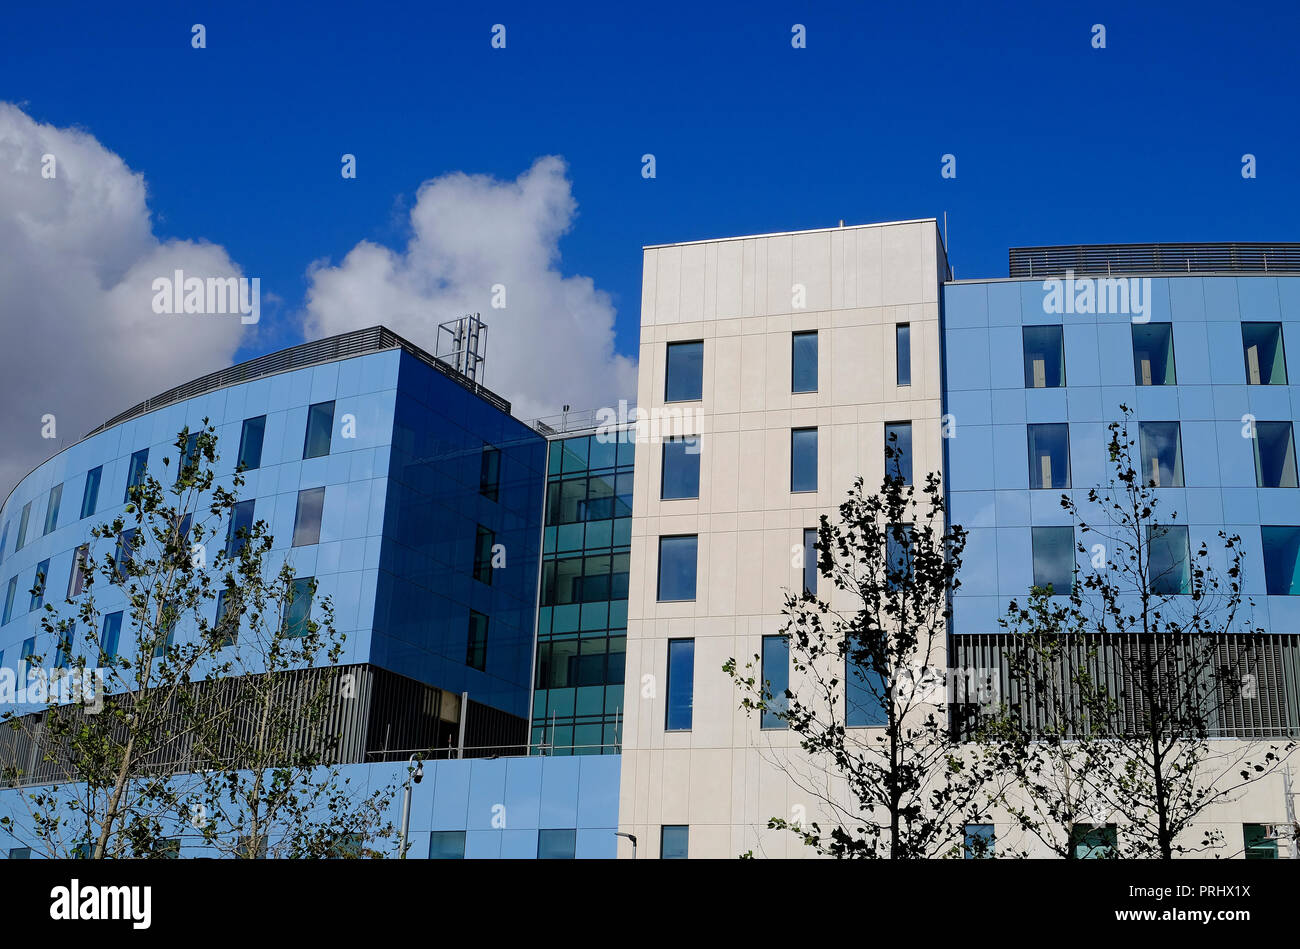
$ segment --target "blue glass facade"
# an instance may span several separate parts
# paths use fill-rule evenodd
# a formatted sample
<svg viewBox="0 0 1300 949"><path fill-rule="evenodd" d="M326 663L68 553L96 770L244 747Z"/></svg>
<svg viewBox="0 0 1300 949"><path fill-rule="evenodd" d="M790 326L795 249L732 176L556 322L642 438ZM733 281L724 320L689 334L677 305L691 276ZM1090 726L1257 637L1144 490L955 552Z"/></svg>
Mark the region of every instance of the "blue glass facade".
<svg viewBox="0 0 1300 949"><path fill-rule="evenodd" d="M995 633L1008 600L1023 596L1035 580L1033 529L1070 524L1059 502L1062 489L1031 489L1030 484L1068 477L1068 491L1084 509L1087 489L1108 476L1106 423L1119 419L1121 402L1133 408L1134 460L1139 461L1140 422L1178 423L1180 459L1163 428L1150 428L1147 464L1156 464L1162 510L1176 510L1194 550L1203 540L1222 567L1220 528L1242 536L1246 557L1244 592L1255 600L1252 623L1274 633L1300 633L1300 597L1268 593L1262 526L1300 525L1300 491L1289 487L1259 487L1255 457L1259 439L1244 436L1268 422L1294 423L1300 416L1300 384L1250 384L1247 378L1279 380L1273 369L1284 361L1250 324L1281 324L1285 353L1300 353L1300 278L1261 276L1152 276L1146 324L1134 323L1128 314L1045 313L1043 280L964 281L943 286L943 360L945 408L954 426L944 444L951 521L970 530L953 617L955 633ZM1035 456L1030 441L1031 431L1052 435L1054 425L1068 429L1068 469L1062 473L1052 440ZM1052 336L1026 327L1062 326L1064 373L1057 377ZM1258 337L1266 342L1253 356L1259 369L1252 374L1250 342ZM1171 346L1151 344L1148 338L1169 331ZM1135 337L1135 325L1161 330ZM1275 469L1285 477L1285 446Z"/></svg>

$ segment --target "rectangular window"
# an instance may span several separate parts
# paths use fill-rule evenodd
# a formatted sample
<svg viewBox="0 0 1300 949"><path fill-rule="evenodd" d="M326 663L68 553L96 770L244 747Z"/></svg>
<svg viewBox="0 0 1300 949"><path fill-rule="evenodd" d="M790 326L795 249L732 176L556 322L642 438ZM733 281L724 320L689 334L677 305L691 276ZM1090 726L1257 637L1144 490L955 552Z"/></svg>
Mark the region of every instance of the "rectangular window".
<svg viewBox="0 0 1300 949"><path fill-rule="evenodd" d="M1255 824L1243 824L1244 859L1278 859L1278 837L1269 833L1273 828L1269 825Z"/></svg>
<svg viewBox="0 0 1300 949"><path fill-rule="evenodd" d="M661 500L699 498L700 462L700 436L668 439L664 441L662 454Z"/></svg>
<svg viewBox="0 0 1300 949"><path fill-rule="evenodd" d="M816 528L803 530L803 593L815 595L817 590L818 566L818 555L817 546L818 532Z"/></svg>
<svg viewBox="0 0 1300 949"><path fill-rule="evenodd" d="M48 535L56 528L60 509L63 490L63 484L61 483L51 489L49 493L43 535Z"/></svg>
<svg viewBox="0 0 1300 949"><path fill-rule="evenodd" d="M431 833L429 855L429 859L465 859L466 831L435 831Z"/></svg>
<svg viewBox="0 0 1300 949"><path fill-rule="evenodd" d="M28 661L35 655L35 636L25 639L20 651L20 657L18 670L20 682L26 682Z"/></svg>
<svg viewBox="0 0 1300 949"><path fill-rule="evenodd" d="M1292 422L1262 422L1255 422L1254 453L1258 487L1275 488L1297 488L1297 470Z"/></svg>
<svg viewBox="0 0 1300 949"><path fill-rule="evenodd" d="M70 638L66 636L61 636L56 646L55 667L61 669L65 669L70 665L72 654L73 644Z"/></svg>
<svg viewBox="0 0 1300 949"><path fill-rule="evenodd" d="M48 575L50 561L47 559L42 561L37 565L33 583L29 611L39 610L43 605L45 588Z"/></svg>
<svg viewBox="0 0 1300 949"><path fill-rule="evenodd" d="M473 566L473 578L491 586L493 569L492 559L495 540L495 535L493 531L480 525L477 528Z"/></svg>
<svg viewBox="0 0 1300 949"><path fill-rule="evenodd" d="M688 731L692 728L693 716L694 639L669 639L668 644L666 731Z"/></svg>
<svg viewBox="0 0 1300 949"><path fill-rule="evenodd" d="M68 598L78 595L84 590L86 577L85 570L85 565L89 552L89 544L84 544L75 549L69 580L67 594Z"/></svg>
<svg viewBox="0 0 1300 949"><path fill-rule="evenodd" d="M537 859L574 859L576 855L576 829L540 829L538 833L538 842Z"/></svg>
<svg viewBox="0 0 1300 949"><path fill-rule="evenodd" d="M1029 488L1034 489L1062 489L1070 487L1070 469L1068 423L1053 423L1049 424L1032 424L1027 426L1027 434L1029 461Z"/></svg>
<svg viewBox="0 0 1300 949"><path fill-rule="evenodd" d="M124 582L127 577L129 564L132 558L136 535L136 529L132 528L119 533L117 537L114 559L116 567L116 573L118 580Z"/></svg>
<svg viewBox="0 0 1300 949"><path fill-rule="evenodd" d="M105 615L102 627L100 643L100 651L104 662L116 659L118 655L121 629L123 618L123 612L119 611Z"/></svg>
<svg viewBox="0 0 1300 949"><path fill-rule="evenodd" d="M1149 578L1149 588L1152 593L1161 596L1181 595L1189 592L1190 580L1190 555L1188 526L1152 525L1147 527Z"/></svg>
<svg viewBox="0 0 1300 949"><path fill-rule="evenodd" d="M6 521L0 534L0 562L3 562L6 547L11 525L11 521Z"/></svg>
<svg viewBox="0 0 1300 949"><path fill-rule="evenodd" d="M188 435L177 466L176 478L178 484L184 476L193 477L199 461L197 445L198 433L192 433Z"/></svg>
<svg viewBox="0 0 1300 949"><path fill-rule="evenodd" d="M486 657L488 638L488 617L475 611L471 611L469 615L468 632L466 656L466 665L480 671L486 671Z"/></svg>
<svg viewBox="0 0 1300 949"><path fill-rule="evenodd" d="M1141 422L1139 426L1139 438L1142 470L1141 477L1154 487L1184 487L1180 426L1179 422Z"/></svg>
<svg viewBox="0 0 1300 949"><path fill-rule="evenodd" d="M321 522L325 491L324 487L299 490L292 544L295 547L318 544L320 540Z"/></svg>
<svg viewBox="0 0 1300 949"><path fill-rule="evenodd" d="M1176 377L1172 327L1170 323L1132 324L1133 354L1136 385L1176 385Z"/></svg>
<svg viewBox="0 0 1300 949"><path fill-rule="evenodd" d="M964 858L969 859L981 859L994 857L994 824L966 824L964 836Z"/></svg>
<svg viewBox="0 0 1300 949"><path fill-rule="evenodd" d="M845 727L884 726L888 724L888 711L885 705L888 693L883 686L883 676L870 668L861 649L852 643L846 647L845 668Z"/></svg>
<svg viewBox="0 0 1300 949"><path fill-rule="evenodd" d="M213 629L214 637L219 649L235 645L238 641L239 623L242 613L230 613L228 590L224 588L218 592Z"/></svg>
<svg viewBox="0 0 1300 949"><path fill-rule="evenodd" d="M1063 344L1063 327L1059 325L1043 326L1023 326L1024 382L1026 388L1050 388L1066 386Z"/></svg>
<svg viewBox="0 0 1300 949"><path fill-rule="evenodd" d="M492 446L484 444L481 455L479 493L493 501L497 501L499 494L501 454L500 450Z"/></svg>
<svg viewBox="0 0 1300 949"><path fill-rule="evenodd" d="M1071 526L1057 527L1032 527L1031 532L1033 567L1033 582L1036 587L1045 588L1050 586L1055 595L1069 595L1072 591L1075 562L1074 532Z"/></svg>
<svg viewBox="0 0 1300 949"><path fill-rule="evenodd" d="M11 578L7 586L4 606L2 618L0 618L0 625L6 624L11 620L14 603L16 598L17 588L17 576Z"/></svg>
<svg viewBox="0 0 1300 949"><path fill-rule="evenodd" d="M667 343L667 354L665 400L669 402L701 400L702 396L703 368L703 341Z"/></svg>
<svg viewBox="0 0 1300 949"><path fill-rule="evenodd" d="M1243 344L1247 384L1255 385L1287 385L1287 376L1281 322L1243 322L1242 327Z"/></svg>
<svg viewBox="0 0 1300 949"><path fill-rule="evenodd" d="M799 428L791 430L791 484L790 489L792 493L815 492L818 487L818 430L814 428Z"/></svg>
<svg viewBox="0 0 1300 949"><path fill-rule="evenodd" d="M30 522L31 508L33 502L29 500L23 507L21 512L19 528L16 540L15 549L15 553L20 550L25 545L28 527Z"/></svg>
<svg viewBox="0 0 1300 949"><path fill-rule="evenodd" d="M816 392L818 388L818 331L792 333L792 393Z"/></svg>
<svg viewBox="0 0 1300 949"><path fill-rule="evenodd" d="M88 471L84 488L79 518L83 519L93 516L96 510L99 490L102 474L102 465Z"/></svg>
<svg viewBox="0 0 1300 949"><path fill-rule="evenodd" d="M1084 824L1076 824L1071 828L1070 845L1074 852L1075 859L1107 859L1116 857L1117 841L1116 825L1110 824L1099 826Z"/></svg>
<svg viewBox="0 0 1300 949"><path fill-rule="evenodd" d="M123 503L129 502L132 489L142 485L145 477L149 452L149 448L144 448L133 453L129 462L127 483L124 492Z"/></svg>
<svg viewBox="0 0 1300 949"><path fill-rule="evenodd" d="M688 859L689 829L688 825L662 825L661 830L660 854L662 859Z"/></svg>
<svg viewBox="0 0 1300 949"><path fill-rule="evenodd" d="M696 597L696 586L698 537L694 535L660 537L658 575L658 601L693 601Z"/></svg>
<svg viewBox="0 0 1300 949"><path fill-rule="evenodd" d="M1300 526L1261 526L1262 545L1268 595L1300 595Z"/></svg>
<svg viewBox="0 0 1300 949"><path fill-rule="evenodd" d="M239 470L253 470L260 467L265 431L266 415L245 419L242 425L237 464Z"/></svg>
<svg viewBox="0 0 1300 949"><path fill-rule="evenodd" d="M253 526L255 507L255 498L245 501L237 502L234 506L228 528L225 549L226 556L233 558L238 557L248 540Z"/></svg>
<svg viewBox="0 0 1300 949"><path fill-rule="evenodd" d="M892 478L901 478L904 485L911 485L913 477L912 440L912 424L908 422L894 422L885 424L885 468L886 476Z"/></svg>
<svg viewBox="0 0 1300 949"><path fill-rule="evenodd" d="M893 591L901 590L912 582L912 524L888 524L885 528L885 580L887 589Z"/></svg>
<svg viewBox="0 0 1300 949"><path fill-rule="evenodd" d="M161 615L161 627L160 634L155 641L153 655L156 659L165 656L174 644L176 627L179 619L179 611L176 602L169 601L163 604Z"/></svg>
<svg viewBox="0 0 1300 949"><path fill-rule="evenodd" d="M27 847L14 847L9 850L8 855L8 859L30 859L31 855L31 848Z"/></svg>
<svg viewBox="0 0 1300 949"><path fill-rule="evenodd" d="M896 385L901 386L910 386L911 380L911 358L910 335L910 324L897 324L896 329Z"/></svg>
<svg viewBox="0 0 1300 949"><path fill-rule="evenodd" d="M300 577L293 580L291 591L291 601L285 605L284 626L284 635L289 638L299 638L308 634L312 601L315 585L315 577Z"/></svg>
<svg viewBox="0 0 1300 949"><path fill-rule="evenodd" d="M781 635L769 635L762 638L761 669L766 694L764 698L766 707L761 713L761 727L765 729L782 729L787 727L782 715L788 710L789 668L789 637Z"/></svg>
<svg viewBox="0 0 1300 949"><path fill-rule="evenodd" d="M330 453L335 401L331 401L311 405L309 409L304 443L303 458L308 459L327 455Z"/></svg>

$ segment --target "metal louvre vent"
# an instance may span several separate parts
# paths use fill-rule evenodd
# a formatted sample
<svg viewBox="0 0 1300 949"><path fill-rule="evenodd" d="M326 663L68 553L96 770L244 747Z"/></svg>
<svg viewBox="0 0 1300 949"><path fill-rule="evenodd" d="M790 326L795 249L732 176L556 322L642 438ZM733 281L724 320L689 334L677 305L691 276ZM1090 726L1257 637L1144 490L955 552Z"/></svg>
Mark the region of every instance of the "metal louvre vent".
<svg viewBox="0 0 1300 949"><path fill-rule="evenodd" d="M87 434L91 436L129 420L160 408L226 387L293 370L319 365L366 354L399 348L447 376L502 411L510 414L510 403L434 356L382 326L375 326L306 343L250 360L204 376L168 390L141 403L114 417Z"/></svg>
<svg viewBox="0 0 1300 949"><path fill-rule="evenodd" d="M1226 272L1255 273L1300 273L1300 243L1146 243L1126 244L1069 245L1013 248L1009 249L1009 277L1047 278L1065 275L1067 269L1078 276L1096 276L1130 274L1172 274Z"/></svg>

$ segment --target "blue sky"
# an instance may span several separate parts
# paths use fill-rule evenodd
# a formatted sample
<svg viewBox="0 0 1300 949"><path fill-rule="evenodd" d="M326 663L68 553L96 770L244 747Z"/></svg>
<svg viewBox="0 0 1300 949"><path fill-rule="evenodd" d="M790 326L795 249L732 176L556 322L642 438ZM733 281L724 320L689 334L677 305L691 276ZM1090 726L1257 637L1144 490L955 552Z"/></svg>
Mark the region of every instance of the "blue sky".
<svg viewBox="0 0 1300 949"><path fill-rule="evenodd" d="M8 5L0 48L0 96L44 124L83 127L145 177L156 235L211 240L276 298L241 357L295 342L309 263L339 260L361 239L399 248L406 238L407 213L421 182L455 170L513 180L543 154L563 155L579 209L561 245L563 274L585 274L613 297L617 351L635 356L643 244L949 214L950 252L958 277L1004 276L1009 245L1085 242L1300 239L1295 55L1296 5L1073 3L984 5L830 3L619 4L169 3ZM358 179L340 179L340 154L357 155ZM206 24L208 49L190 49L190 24ZM1241 155L1257 155L1258 179L1242 180ZM507 49L489 47L492 24L507 25ZM641 179L640 156L656 154L657 179ZM808 48L791 49L793 23L807 25ZM944 152L957 156L957 179L939 177ZM1106 24L1107 49L1089 45L1093 23Z"/></svg>

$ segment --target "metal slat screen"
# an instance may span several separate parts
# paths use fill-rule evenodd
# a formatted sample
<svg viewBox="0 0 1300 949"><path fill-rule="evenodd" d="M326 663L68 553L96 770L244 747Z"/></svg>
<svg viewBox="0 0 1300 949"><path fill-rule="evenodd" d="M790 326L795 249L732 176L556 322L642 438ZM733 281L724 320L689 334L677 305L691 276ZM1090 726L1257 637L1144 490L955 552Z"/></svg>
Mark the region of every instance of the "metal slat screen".
<svg viewBox="0 0 1300 949"><path fill-rule="evenodd" d="M1225 272L1254 273L1300 273L1300 243L1147 243L1128 244L1069 245L1011 248L1009 252L1009 276L1013 278L1046 278L1063 276L1068 270L1079 276L1096 276L1130 274L1171 274Z"/></svg>

